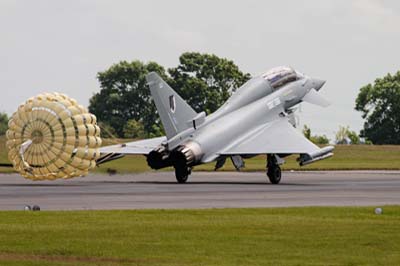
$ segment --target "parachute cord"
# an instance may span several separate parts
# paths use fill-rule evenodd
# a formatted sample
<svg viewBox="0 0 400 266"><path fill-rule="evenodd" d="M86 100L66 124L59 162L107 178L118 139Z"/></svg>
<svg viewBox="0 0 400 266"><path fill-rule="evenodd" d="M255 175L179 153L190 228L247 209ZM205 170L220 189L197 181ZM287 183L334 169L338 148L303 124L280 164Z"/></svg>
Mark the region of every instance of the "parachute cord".
<svg viewBox="0 0 400 266"><path fill-rule="evenodd" d="M100 127L101 131L105 131L109 136L108 140L109 140L111 144L121 144L121 142L119 138L118 138L113 134L105 127L104 128L102 123L101 123L96 124Z"/></svg>
<svg viewBox="0 0 400 266"><path fill-rule="evenodd" d="M33 142L31 139L29 139L20 145L19 153L21 157L21 159L24 165L25 170L31 173L33 169L32 168L29 164L28 161L27 163L24 157L24 154L26 151L30 146Z"/></svg>
<svg viewBox="0 0 400 266"><path fill-rule="evenodd" d="M38 174L34 175L33 172L33 168L25 159L24 154L28 149L33 142L31 139L28 139L28 140L21 144L19 151L20 156L24 166L24 170L28 172L28 173L37 177L42 177L47 178L47 177L55 175L57 173L40 174L39 176ZM36 178L32 180L39 180Z"/></svg>

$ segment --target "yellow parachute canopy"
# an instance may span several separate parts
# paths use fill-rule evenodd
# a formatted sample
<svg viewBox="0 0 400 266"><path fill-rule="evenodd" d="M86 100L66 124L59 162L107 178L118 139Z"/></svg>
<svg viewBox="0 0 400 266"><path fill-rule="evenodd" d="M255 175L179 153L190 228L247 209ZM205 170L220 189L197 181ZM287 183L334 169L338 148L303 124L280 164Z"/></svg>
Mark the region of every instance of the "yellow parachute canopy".
<svg viewBox="0 0 400 266"><path fill-rule="evenodd" d="M8 124L9 128L6 134L7 138L7 142L8 156L13 165L15 170L25 177L34 180L51 180L59 178L69 178L86 175L90 169L94 168L96 164L96 159L99 158L99 147L101 146L100 129L96 123L96 117L92 114L88 113L87 109L80 105L74 100L63 94L57 93L45 93L29 99L23 104L19 106L18 110L13 114Z"/></svg>

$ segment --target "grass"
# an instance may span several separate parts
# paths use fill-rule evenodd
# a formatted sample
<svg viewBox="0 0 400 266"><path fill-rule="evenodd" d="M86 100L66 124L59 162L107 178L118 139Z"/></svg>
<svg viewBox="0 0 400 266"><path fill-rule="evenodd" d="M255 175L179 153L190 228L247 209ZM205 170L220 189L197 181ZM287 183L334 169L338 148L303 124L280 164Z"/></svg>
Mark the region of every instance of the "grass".
<svg viewBox="0 0 400 266"><path fill-rule="evenodd" d="M385 206L383 215L375 215L372 207L317 207L295 208L243 209L178 210L102 211L34 212L12 211L0 212L0 265L7 265L244 265L400 265L400 206Z"/></svg>
<svg viewBox="0 0 400 266"><path fill-rule="evenodd" d="M283 170L368 170L372 169L389 170L400 170L400 145L337 145L334 151L335 155L331 158L324 160L302 167L296 163L297 154L286 158L286 162L283 166ZM115 169L122 173L144 172L149 170L144 156L127 156L123 158L102 165L94 171L97 172L105 172L109 169ZM244 171L264 171L266 156L258 156L253 158L245 160L246 164ZM5 147L5 136L0 136L0 163L8 163L7 154ZM195 167L195 171L206 171L213 170L215 163ZM228 159L226 165L220 170L225 171L234 171L234 167ZM10 168L0 167L1 173L14 171ZM104 140L105 145L111 145L110 141ZM170 168L165 170L172 170Z"/></svg>
<svg viewBox="0 0 400 266"><path fill-rule="evenodd" d="M0 135L0 163L9 163L9 162L7 154L6 143L6 139L5 135ZM12 168L6 167L1 167L0 165L0 173L10 173L14 172Z"/></svg>
<svg viewBox="0 0 400 266"><path fill-rule="evenodd" d="M301 167L297 163L296 159L299 155L295 155L285 158L286 162L282 168L285 170L369 170L373 169L382 170L400 170L400 146L392 145L336 145L333 157L325 160ZM105 172L109 169L115 169L122 173L143 172L149 170L144 156L126 156L126 157L102 165L95 170L98 172ZM246 167L243 171L265 171L266 156L259 156L245 160ZM195 166L195 171L213 171L215 163ZM220 171L233 171L235 170L229 159L225 165ZM165 170L172 170L170 168Z"/></svg>

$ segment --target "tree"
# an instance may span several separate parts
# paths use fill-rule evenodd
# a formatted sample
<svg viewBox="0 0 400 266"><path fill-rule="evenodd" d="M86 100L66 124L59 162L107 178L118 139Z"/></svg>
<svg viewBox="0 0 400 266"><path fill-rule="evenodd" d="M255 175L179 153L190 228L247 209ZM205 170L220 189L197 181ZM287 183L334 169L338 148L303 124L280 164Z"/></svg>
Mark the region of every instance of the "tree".
<svg viewBox="0 0 400 266"><path fill-rule="evenodd" d="M172 78L171 83L172 87L193 107L195 111L199 112L204 111L209 114L213 112L221 106L229 97L233 92L250 78L250 74L245 74L239 70L238 66L232 61L224 58L220 58L215 55L209 54L202 54L194 52L188 52L181 55L179 59L180 64L175 68L168 69L168 71Z"/></svg>
<svg viewBox="0 0 400 266"><path fill-rule="evenodd" d="M360 144L360 138L358 134L354 131L349 131L348 133L348 137L350 140L352 145L353 144Z"/></svg>
<svg viewBox="0 0 400 266"><path fill-rule="evenodd" d="M130 62L122 61L97 75L101 89L99 93L94 94L90 100L89 111L95 114L99 120L109 127L114 128L117 137L123 137L125 134L124 130L129 120L133 120L143 125L145 137L154 137L164 134L155 106L151 98L149 89L146 84L145 76L151 71L155 71L165 80L198 112L203 111L210 113L214 111L225 102L234 90L250 78L250 74L243 74L232 61L212 55L196 53L184 53L180 58L180 63L178 67L169 69L170 77L163 67L154 62L146 63L135 61Z"/></svg>
<svg viewBox="0 0 400 266"><path fill-rule="evenodd" d="M306 138L310 140L311 138L311 129L306 125L304 125L303 130L302 129L303 134Z"/></svg>
<svg viewBox="0 0 400 266"><path fill-rule="evenodd" d="M132 119L143 124L145 132L149 134L160 131L159 127L161 127L154 103L151 99L150 92L146 84L145 76L152 71L156 72L165 79L167 79L165 69L161 66L154 62L150 62L146 64L139 61L135 61L129 62L123 61L112 66L105 71L98 73L97 77L100 83L101 89L99 93L94 94L90 100L89 111L96 115L99 121L102 121L112 127L116 133L118 137L124 137L124 128L127 122Z"/></svg>
<svg viewBox="0 0 400 266"><path fill-rule="evenodd" d="M144 138L145 136L144 127L142 123L133 119L129 120L128 121L124 127L123 131L124 133L124 137L127 138Z"/></svg>
<svg viewBox="0 0 400 266"><path fill-rule="evenodd" d="M336 132L335 136L335 140L337 144L349 144L350 140L348 139L348 135L349 127L339 126L339 130Z"/></svg>
<svg viewBox="0 0 400 266"><path fill-rule="evenodd" d="M400 144L400 70L394 75L388 74L382 78L377 78L373 84L369 84L361 88L356 100L355 110L362 112L362 116L365 120L364 127L360 135L375 144Z"/></svg>
<svg viewBox="0 0 400 266"><path fill-rule="evenodd" d="M302 132L305 137L315 144L329 144L329 139L325 136L327 135L312 135L311 133L311 129L306 125L304 125Z"/></svg>
<svg viewBox="0 0 400 266"><path fill-rule="evenodd" d="M5 113L0 113L0 135L4 135L6 132L8 128L8 119L9 121L7 114Z"/></svg>
<svg viewBox="0 0 400 266"><path fill-rule="evenodd" d="M338 144L359 144L360 142L360 138L356 132L349 129L349 126L345 127L343 126L339 126L339 130L336 133L336 137L335 137L337 145Z"/></svg>
<svg viewBox="0 0 400 266"><path fill-rule="evenodd" d="M315 135L313 136L312 136L310 140L315 144L329 144L329 140L326 135Z"/></svg>

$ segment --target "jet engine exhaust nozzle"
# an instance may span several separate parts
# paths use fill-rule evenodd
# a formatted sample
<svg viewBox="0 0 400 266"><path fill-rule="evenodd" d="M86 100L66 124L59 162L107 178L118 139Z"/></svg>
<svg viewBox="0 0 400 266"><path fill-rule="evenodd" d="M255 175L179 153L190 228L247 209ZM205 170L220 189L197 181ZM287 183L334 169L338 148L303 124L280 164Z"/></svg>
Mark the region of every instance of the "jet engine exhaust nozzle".
<svg viewBox="0 0 400 266"><path fill-rule="evenodd" d="M188 142L180 146L175 150L171 153L170 158L172 164L180 166L192 166L199 162L203 154L203 153L199 144L195 142L191 141Z"/></svg>
<svg viewBox="0 0 400 266"><path fill-rule="evenodd" d="M166 146L160 145L150 152L147 157L147 162L149 167L156 170L170 166L172 166L171 160L169 158L169 153L165 147Z"/></svg>

